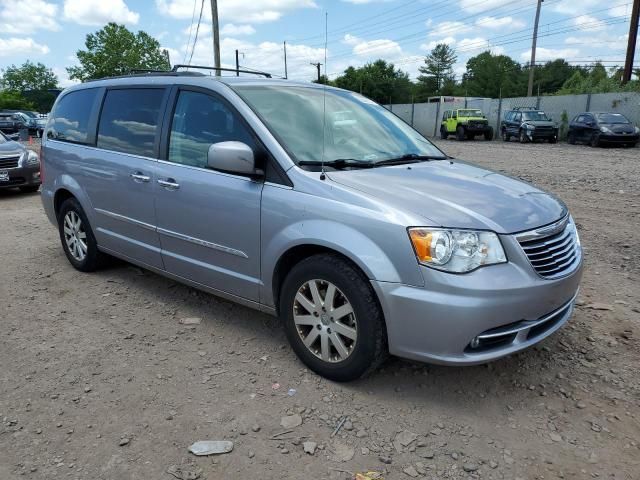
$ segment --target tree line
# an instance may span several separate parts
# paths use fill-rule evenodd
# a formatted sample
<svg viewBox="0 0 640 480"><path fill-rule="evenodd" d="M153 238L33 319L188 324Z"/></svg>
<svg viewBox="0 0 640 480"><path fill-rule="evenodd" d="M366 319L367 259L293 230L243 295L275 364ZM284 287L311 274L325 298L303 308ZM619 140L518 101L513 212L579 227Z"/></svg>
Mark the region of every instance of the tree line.
<svg viewBox="0 0 640 480"><path fill-rule="evenodd" d="M428 53L419 69L419 75L414 82L408 74L391 63L380 59L359 67L350 66L333 81L321 76L319 82L358 92L380 103L400 103L423 102L434 96L507 97L526 96L529 70L508 56L485 51L469 59L462 77L457 79L453 68L457 61L455 49L446 44L438 44ZM109 23L103 28L86 36L84 49L76 51L78 65L66 69L70 79L85 81L98 78L128 74L136 70L169 70L171 66L167 51L162 49L158 41L144 31L132 32L123 25ZM595 93L623 91L640 91L640 79L622 86L622 72L620 68L607 69L600 62L589 67L572 65L563 59L557 59L535 67L534 93L541 95ZM12 65L0 71L0 109L24 109L48 112L52 106L59 81L53 70L43 64L27 61L20 66ZM640 78L640 70L634 73Z"/></svg>
<svg viewBox="0 0 640 480"><path fill-rule="evenodd" d="M529 66L523 66L508 56L485 51L469 59L461 78L457 79L453 68L458 59L455 50L447 44L438 44L428 53L419 69L420 74L414 82L407 73L382 59L367 64L361 67L348 67L343 74L331 81L323 77L319 82L358 92L380 103L401 103L424 102L430 97L443 96L465 96L495 98L504 98L526 96L529 73ZM535 66L534 95L557 95L627 91L640 91L640 79L622 86L622 69L617 67L608 69L598 61L591 66L575 66L563 59L558 59ZM635 70L635 75L640 78L640 70Z"/></svg>

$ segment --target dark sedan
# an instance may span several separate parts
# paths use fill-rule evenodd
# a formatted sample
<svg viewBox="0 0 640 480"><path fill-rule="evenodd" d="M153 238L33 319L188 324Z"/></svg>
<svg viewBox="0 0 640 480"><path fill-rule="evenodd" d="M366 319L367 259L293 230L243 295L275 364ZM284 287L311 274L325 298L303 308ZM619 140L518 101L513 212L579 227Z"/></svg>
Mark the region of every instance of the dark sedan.
<svg viewBox="0 0 640 480"><path fill-rule="evenodd" d="M623 115L619 113L598 113L586 112L578 115L572 120L569 126L568 137L568 143L574 144L578 142L590 144L591 146L596 147L608 144L616 144L628 147L634 147L640 139L640 129L634 125Z"/></svg>

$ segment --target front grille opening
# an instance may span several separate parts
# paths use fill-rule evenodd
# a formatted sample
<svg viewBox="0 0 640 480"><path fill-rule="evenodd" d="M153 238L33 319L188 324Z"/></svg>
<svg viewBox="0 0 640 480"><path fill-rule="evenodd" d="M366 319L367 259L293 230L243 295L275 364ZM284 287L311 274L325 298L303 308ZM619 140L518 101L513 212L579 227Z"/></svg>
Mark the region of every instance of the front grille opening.
<svg viewBox="0 0 640 480"><path fill-rule="evenodd" d="M480 353L492 350L498 348L510 345L514 340L517 334L518 333L511 333L500 336L498 336L486 339L480 339L478 344L475 348L469 343L465 349L465 353Z"/></svg>
<svg viewBox="0 0 640 480"><path fill-rule="evenodd" d="M576 240L575 225L570 221L563 230L548 236L519 242L535 271L540 275L546 278L556 278L572 271L579 261L579 251Z"/></svg>
<svg viewBox="0 0 640 480"><path fill-rule="evenodd" d="M0 168L16 168L18 165L20 156L16 156L14 157L10 157L0 158Z"/></svg>

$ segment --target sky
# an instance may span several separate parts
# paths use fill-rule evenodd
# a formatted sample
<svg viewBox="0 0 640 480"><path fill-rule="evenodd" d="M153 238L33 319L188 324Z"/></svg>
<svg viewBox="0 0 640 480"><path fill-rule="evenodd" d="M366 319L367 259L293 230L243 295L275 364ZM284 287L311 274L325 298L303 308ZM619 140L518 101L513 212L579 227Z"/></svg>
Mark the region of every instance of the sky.
<svg viewBox="0 0 640 480"><path fill-rule="evenodd" d="M222 66L235 67L235 49L240 51L240 65L284 76L283 41L287 43L288 77L299 80L312 80L316 74L315 62L323 62L322 71L333 79L350 65L360 66L379 57L391 62L415 78L426 54L438 43L447 43L456 50L458 59L454 69L459 79L464 72L467 59L488 49L497 54L506 54L522 64L529 61L536 0L218 0ZM0 69L30 61L43 63L55 71L62 87L70 84L65 68L77 64L76 51L84 48L85 37L111 21L124 24L132 31L143 30L152 35L169 51L171 62L213 65L213 55L210 0L0 0ZM632 0L543 0L540 20L537 62L561 57L577 64L588 64L597 61L624 63ZM325 17L328 31L325 63ZM640 51L636 56L636 65L640 63ZM197 28L202 5L202 21ZM197 42L193 48L197 29Z"/></svg>

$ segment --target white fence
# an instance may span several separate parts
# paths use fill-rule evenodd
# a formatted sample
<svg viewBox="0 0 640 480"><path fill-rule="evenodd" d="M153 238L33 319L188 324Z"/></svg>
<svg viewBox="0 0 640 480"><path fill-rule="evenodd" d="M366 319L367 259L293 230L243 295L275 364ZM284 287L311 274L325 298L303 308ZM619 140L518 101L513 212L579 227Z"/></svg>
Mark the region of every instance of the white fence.
<svg viewBox="0 0 640 480"><path fill-rule="evenodd" d="M453 103L432 103L398 104L387 106L393 112L426 136L438 136L443 111L464 108L480 108L487 117L497 133L504 113L512 108L530 106L546 112L548 116L561 125L563 112L567 115L567 124L577 114L588 111L599 112L615 112L624 114L631 121L640 127L640 93L630 92L616 93L510 98L500 99L470 99Z"/></svg>

